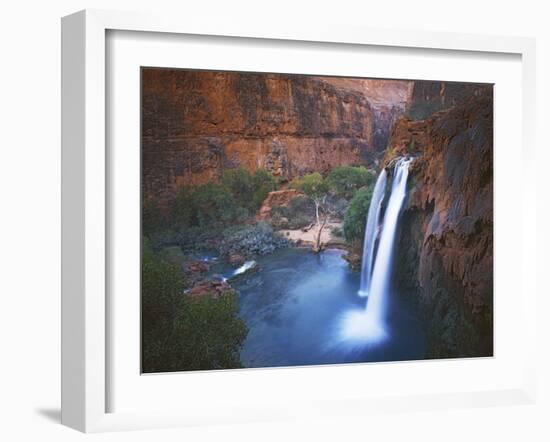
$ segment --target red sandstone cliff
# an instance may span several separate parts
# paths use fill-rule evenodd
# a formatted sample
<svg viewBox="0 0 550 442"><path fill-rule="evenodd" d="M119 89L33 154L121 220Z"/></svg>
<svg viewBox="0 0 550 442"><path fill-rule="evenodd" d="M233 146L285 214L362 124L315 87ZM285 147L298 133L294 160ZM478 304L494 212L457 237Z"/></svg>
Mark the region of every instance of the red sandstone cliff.
<svg viewBox="0 0 550 442"><path fill-rule="evenodd" d="M338 87L355 91L361 94L367 98L373 110L374 116L374 134L373 143L374 147L377 151L381 151L385 149L395 122L400 117L408 112L412 98L416 82L412 81L400 80L365 79L334 77L328 77L324 80Z"/></svg>
<svg viewBox="0 0 550 442"><path fill-rule="evenodd" d="M374 112L368 100L358 91L336 86L318 77L277 74L260 74L194 71L170 69L142 69L142 130L143 188L146 195L159 197L170 196L180 185L203 183L219 177L224 167L244 167L250 170L265 168L274 175L289 178L313 171L327 171L339 165L368 163L374 151Z"/></svg>
<svg viewBox="0 0 550 442"><path fill-rule="evenodd" d="M473 94L452 109L438 112L425 121L402 120L394 130L390 145L404 152L408 146L417 145L413 152L418 158L411 164L408 202L403 214L398 252L398 272L401 286L410 289L421 305L428 322L428 347L431 357L441 357L471 355L484 356L492 355L493 275L493 114L491 85L480 92Z"/></svg>

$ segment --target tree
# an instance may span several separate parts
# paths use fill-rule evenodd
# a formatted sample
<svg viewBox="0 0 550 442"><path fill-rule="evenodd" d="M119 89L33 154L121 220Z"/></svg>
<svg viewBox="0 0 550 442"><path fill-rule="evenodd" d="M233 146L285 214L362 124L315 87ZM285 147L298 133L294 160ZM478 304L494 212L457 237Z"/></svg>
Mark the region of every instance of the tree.
<svg viewBox="0 0 550 442"><path fill-rule="evenodd" d="M201 226L214 225L224 225L239 218L245 217L246 214L239 207L232 193L225 187L219 184L213 183L207 183L196 188L193 197L194 211L195 209L197 223Z"/></svg>
<svg viewBox="0 0 550 442"><path fill-rule="evenodd" d="M343 228L346 241L352 243L363 238L365 230L366 219L372 196L372 188L363 187L357 191L351 200L344 217L344 223Z"/></svg>
<svg viewBox="0 0 550 442"><path fill-rule="evenodd" d="M301 191L314 201L315 206L315 210L317 230L313 247L313 251L317 253L321 251L323 247L321 240L322 232L328 220L329 214L328 208L325 205L329 189L329 187L326 181L320 173L316 172L304 176L303 178L296 179L292 181L291 186ZM324 215L323 220L320 219L320 209L324 211Z"/></svg>
<svg viewBox="0 0 550 442"><path fill-rule="evenodd" d="M322 206L326 201L326 199L329 189L329 187L326 181L319 172L314 172L303 177L294 179L291 183L291 187L299 190L312 199L315 205L316 222L318 226L321 224L320 217L320 210Z"/></svg>
<svg viewBox="0 0 550 442"><path fill-rule="evenodd" d="M363 166L358 167L348 166L341 166L332 170L327 178L327 182L331 190L339 196L350 199L359 188L367 186L371 186L374 182L376 177L375 172L366 168Z"/></svg>

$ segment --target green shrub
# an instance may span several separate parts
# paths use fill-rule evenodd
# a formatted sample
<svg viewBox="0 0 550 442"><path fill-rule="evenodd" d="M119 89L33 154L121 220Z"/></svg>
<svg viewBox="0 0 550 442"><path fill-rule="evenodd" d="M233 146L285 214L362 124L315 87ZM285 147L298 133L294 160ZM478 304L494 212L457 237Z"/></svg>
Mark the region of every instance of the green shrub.
<svg viewBox="0 0 550 442"><path fill-rule="evenodd" d="M187 237L187 230L195 232L195 228L206 229L214 229L243 221L255 214L269 193L276 189L277 183L276 179L264 169L259 169L253 174L242 168L225 170L220 184L213 182L196 186L181 186L172 201L164 208L154 199L143 200L142 209L142 225L144 235L152 237L164 244L171 243L179 244L186 241L168 238L173 237Z"/></svg>
<svg viewBox="0 0 550 442"><path fill-rule="evenodd" d="M233 196L238 205L249 208L251 204L251 197L254 192L254 178L250 172L243 168L237 168L233 169L228 169L224 171L222 178L221 183Z"/></svg>
<svg viewBox="0 0 550 442"><path fill-rule="evenodd" d="M315 215L317 224L320 224L320 211L324 209L324 206L329 189L328 183L318 171L299 178L295 178L290 184L292 188L299 190L302 192L312 200L315 206Z"/></svg>
<svg viewBox="0 0 550 442"><path fill-rule="evenodd" d="M142 257L142 371L147 372L155 372L189 370L223 369L240 367L239 351L247 333L247 326L238 316L238 305L236 292L229 290L219 297L207 294L197 297L191 297L184 294L185 280L176 266L154 254L149 246L148 241L144 239Z"/></svg>
<svg viewBox="0 0 550 442"><path fill-rule="evenodd" d="M221 185L214 183L207 183L196 188L193 194L193 201L197 224L201 226L210 225L224 225L230 222L243 219L249 215L245 208L240 207L231 192Z"/></svg>
<svg viewBox="0 0 550 442"><path fill-rule="evenodd" d="M220 369L237 368L242 367L239 355L240 348L248 333L248 329L243 320L238 317L239 308L236 291L229 291L220 296L214 296L207 294L194 298L186 297L182 308L177 314L174 324L174 336L179 337L173 341L174 346L170 350L171 355L176 352L167 371Z"/></svg>
<svg viewBox="0 0 550 442"><path fill-rule="evenodd" d="M172 317L174 312L181 301L185 286L185 282L183 277L176 266L170 262L161 259L153 252L149 246L148 241L144 240L142 250L142 304L144 325L153 325L156 327L164 327L170 325L166 322L162 321L157 324L154 319L162 317L167 318Z"/></svg>
<svg viewBox="0 0 550 442"><path fill-rule="evenodd" d="M338 195L347 199L351 198L357 189L366 186L371 186L374 182L376 177L374 172L362 166L358 167L348 166L341 166L332 170L327 178L327 182L330 188Z"/></svg>
<svg viewBox="0 0 550 442"><path fill-rule="evenodd" d="M344 223L343 228L344 232L344 236L347 242L352 243L362 240L365 230L366 219L372 195L372 188L361 188L356 192L351 200L344 217Z"/></svg>
<svg viewBox="0 0 550 442"><path fill-rule="evenodd" d="M269 192L276 190L277 186L277 182L275 178L268 172L264 169L258 169L254 175L253 179L254 185L254 191L250 208L254 211L258 210L267 196Z"/></svg>
<svg viewBox="0 0 550 442"><path fill-rule="evenodd" d="M142 219L142 230L144 235L149 235L155 232L166 228L170 223L170 219L166 212L155 199L144 199L142 202L142 211L141 215Z"/></svg>
<svg viewBox="0 0 550 442"><path fill-rule="evenodd" d="M303 195L300 195L290 200L287 206L273 206L271 213L273 226L278 229L299 229L312 223L315 219L315 207L313 201L309 198Z"/></svg>
<svg viewBox="0 0 550 442"><path fill-rule="evenodd" d="M290 184L290 187L299 190L308 196L312 198L320 198L326 195L328 191L327 183L319 172L315 172L306 175L300 178L294 178Z"/></svg>
<svg viewBox="0 0 550 442"><path fill-rule="evenodd" d="M192 253L201 250L215 248L218 241L225 227L218 225L208 225L206 226L175 226L171 229L167 229L156 232L150 236L152 248L157 251L170 246L178 246L186 253Z"/></svg>
<svg viewBox="0 0 550 442"><path fill-rule="evenodd" d="M190 226L196 223L196 210L193 195L193 189L188 186L182 186L178 191L172 205L172 222L179 225L186 226Z"/></svg>
<svg viewBox="0 0 550 442"><path fill-rule="evenodd" d="M310 199L302 195L298 195L291 200L288 205L289 212L292 217L302 214L305 214L310 216L314 216L315 212L315 208Z"/></svg>
<svg viewBox="0 0 550 442"><path fill-rule="evenodd" d="M231 193L239 206L247 209L251 214L257 211L260 207L262 203L270 192L276 189L277 183L274 177L264 169L259 169L253 174L243 168L236 168L225 170L222 179L222 185L226 187Z"/></svg>

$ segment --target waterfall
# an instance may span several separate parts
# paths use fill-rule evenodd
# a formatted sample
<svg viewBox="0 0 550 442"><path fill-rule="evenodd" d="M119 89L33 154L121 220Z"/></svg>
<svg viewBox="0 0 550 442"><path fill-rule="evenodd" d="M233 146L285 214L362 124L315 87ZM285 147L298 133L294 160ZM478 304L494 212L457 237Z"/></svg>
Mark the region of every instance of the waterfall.
<svg viewBox="0 0 550 442"><path fill-rule="evenodd" d="M369 293L369 297L366 308L367 319L381 323L383 322L385 314L385 306L392 270L392 261L394 245L397 228L398 220L402 205L406 195L406 186L408 175L408 171L410 160L404 159L400 159L395 166L394 174L391 193L385 213L384 218L379 246L378 247L373 269L371 282L368 289Z"/></svg>
<svg viewBox="0 0 550 442"><path fill-rule="evenodd" d="M367 296L370 283L373 266L374 248L379 228L380 213L385 192L387 177L386 171L383 169L379 175L375 185L370 204L367 217L363 247L362 266L361 271L360 288L358 294L363 297Z"/></svg>
<svg viewBox="0 0 550 442"><path fill-rule="evenodd" d="M406 193L406 188L410 159L401 158L397 161L394 170L390 197L384 215L379 243L374 258L369 286L367 286L368 298L367 304L364 310L350 312L345 318L342 328L342 335L347 340L363 342L376 342L385 339L387 335L385 324L386 305L389 292L392 269L393 252L399 216ZM372 241L365 241L365 247L370 249ZM370 266L368 262L362 265ZM369 207L369 219L371 211ZM376 208L372 210L380 210Z"/></svg>

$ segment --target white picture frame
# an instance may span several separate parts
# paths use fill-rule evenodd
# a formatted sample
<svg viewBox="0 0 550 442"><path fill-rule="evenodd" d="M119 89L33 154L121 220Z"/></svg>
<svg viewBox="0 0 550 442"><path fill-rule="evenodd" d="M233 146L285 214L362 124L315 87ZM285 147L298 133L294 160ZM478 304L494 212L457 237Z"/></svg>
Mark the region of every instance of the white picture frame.
<svg viewBox="0 0 550 442"><path fill-rule="evenodd" d="M191 416L183 412L108 412L107 397L111 386L107 375L110 356L107 335L110 314L107 299L107 248L109 231L106 227L109 203L107 166L106 33L110 31L130 31L311 42L407 48L422 48L446 51L467 51L480 53L514 54L521 57L522 85L522 173L527 174L534 167L535 45L534 39L409 31L394 31L334 26L303 25L296 27L283 24L219 22L188 17L154 16L150 14L87 10L62 18L62 343L62 423L83 432L90 432L274 419L366 413L382 409L388 412L411 409L448 408L534 402L536 394L534 337L537 296L533 266L527 264L526 257L536 250L535 227L535 192L522 189L522 221L521 292L525 333L532 338L526 342L523 383L510 388L487 390L479 389L466 392L368 398L319 399L269 407L240 406L224 415L212 416L201 410Z"/></svg>

